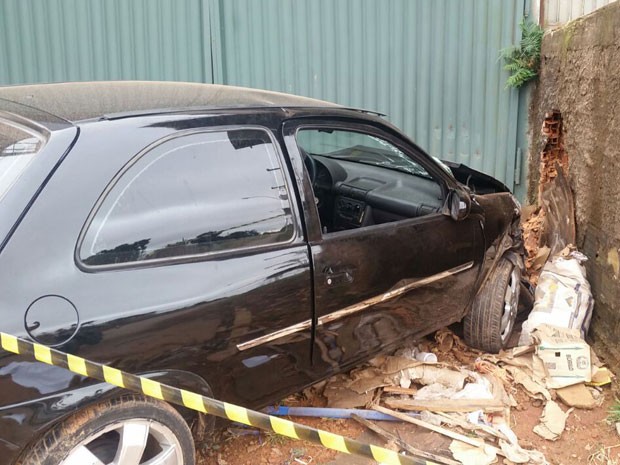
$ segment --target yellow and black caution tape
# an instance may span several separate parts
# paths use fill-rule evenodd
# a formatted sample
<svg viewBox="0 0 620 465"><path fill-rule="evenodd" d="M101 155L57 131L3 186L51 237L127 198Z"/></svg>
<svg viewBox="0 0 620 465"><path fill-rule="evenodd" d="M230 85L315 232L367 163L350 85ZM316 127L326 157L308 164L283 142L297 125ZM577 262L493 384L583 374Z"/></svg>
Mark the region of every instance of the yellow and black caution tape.
<svg viewBox="0 0 620 465"><path fill-rule="evenodd" d="M104 365L97 363L4 333L0 332L1 347L6 351L29 357L50 365L61 367L80 375L96 379L161 400L180 405L196 411L217 416L272 432L287 437L309 441L337 451L366 457L383 464L398 465L438 465L427 460L403 455L381 447L363 443L332 433L303 425L207 397L182 389L174 387L143 377L138 376Z"/></svg>

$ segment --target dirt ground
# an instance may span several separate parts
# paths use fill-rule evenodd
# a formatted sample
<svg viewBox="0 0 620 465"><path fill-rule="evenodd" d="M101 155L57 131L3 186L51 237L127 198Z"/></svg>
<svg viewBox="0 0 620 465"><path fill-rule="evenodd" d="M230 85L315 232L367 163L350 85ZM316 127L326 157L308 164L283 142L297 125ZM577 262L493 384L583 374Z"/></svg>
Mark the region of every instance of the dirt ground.
<svg viewBox="0 0 620 465"><path fill-rule="evenodd" d="M569 415L565 430L559 440L554 442L543 439L533 432L534 426L539 423L542 407L539 402L531 399L521 390L515 390L514 397L518 404L511 412L510 425L524 448L540 450L551 465L571 465L576 464L599 465L620 465L620 438L613 424L607 422L609 411L615 400L616 385L601 388L604 403L594 410L574 409ZM288 439L277 435L222 422L219 429L220 433L200 453L199 465L241 465L250 464L283 465L309 464L320 465L353 465L372 464L372 461L335 452L310 443ZM451 440L441 435L407 423L397 422L376 422L414 447L451 458L449 447ZM291 420L380 446L389 446L385 440L353 420L290 417ZM320 396L305 396L301 393L283 400L282 404L290 406L325 406L325 399ZM497 463L512 464L501 457Z"/></svg>
<svg viewBox="0 0 620 465"><path fill-rule="evenodd" d="M513 409L512 427L523 447L536 449L544 453L548 461L553 465L585 464L590 465L620 465L620 439L613 426L606 421L609 409L614 400L611 389L605 388L605 402L601 407L593 410L574 410L568 418L566 430L558 441L553 442L545 440L533 433L532 429L539 421L543 408L532 404L525 396L519 400L521 410ZM267 433L240 435L236 432L225 431L219 439L204 456L199 465L240 465L253 464L284 465L307 464L324 465L369 464L374 462L355 457L348 457L313 444L289 439ZM450 441L436 433L426 431L413 425L381 422L381 425L407 439L409 443L423 450L451 457L448 448ZM371 442L385 447L386 442L352 420L290 418L294 421L349 437Z"/></svg>

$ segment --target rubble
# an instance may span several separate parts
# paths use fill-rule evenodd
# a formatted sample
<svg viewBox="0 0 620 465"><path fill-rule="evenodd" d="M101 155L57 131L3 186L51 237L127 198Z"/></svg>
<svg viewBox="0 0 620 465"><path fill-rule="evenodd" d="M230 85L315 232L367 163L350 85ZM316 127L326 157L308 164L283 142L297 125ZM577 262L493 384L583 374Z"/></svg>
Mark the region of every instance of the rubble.
<svg viewBox="0 0 620 465"><path fill-rule="evenodd" d="M583 360L574 364L582 370L569 381L553 376L561 366L555 362L555 371L550 368L545 352L570 354L575 363L582 355L573 352L579 348L590 353L590 348L581 338L580 331L557 328L542 324L533 334L536 343L526 347L517 347L496 355L483 353L468 347L451 330L445 329L436 332L434 341L426 341L399 350L396 355L375 357L367 366L353 370L349 375L339 375L328 381L323 392L330 407L337 405L353 405L366 408L434 432L452 440L448 453L453 457L435 456L436 463L491 463L495 460L518 464L547 465L543 452L522 447L511 428L511 408L519 407L514 397L519 390L544 409L539 422L533 429L536 434L549 441L556 441L561 438L567 419L574 409L594 409L601 405L602 396L597 387L585 386L591 375L591 382L608 383L613 375L602 366L594 354L585 366ZM415 356L421 352L433 353L439 362L424 363ZM389 435L384 429L371 427L367 420L360 422L376 433L387 439ZM408 448L392 438L390 442L402 451ZM565 339L571 349L567 352L558 343Z"/></svg>

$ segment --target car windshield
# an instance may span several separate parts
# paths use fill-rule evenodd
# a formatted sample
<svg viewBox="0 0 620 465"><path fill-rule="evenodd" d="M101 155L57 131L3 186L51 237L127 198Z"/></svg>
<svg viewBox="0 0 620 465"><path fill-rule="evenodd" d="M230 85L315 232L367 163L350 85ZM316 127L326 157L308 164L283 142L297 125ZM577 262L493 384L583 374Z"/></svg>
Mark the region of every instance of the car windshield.
<svg viewBox="0 0 620 465"><path fill-rule="evenodd" d="M0 121L0 201L24 172L35 156L42 148L44 141L43 137L31 130L18 124L6 121Z"/></svg>
<svg viewBox="0 0 620 465"><path fill-rule="evenodd" d="M348 131L330 130L321 129L317 130L309 130L301 129L298 134L298 142L308 153L382 167L424 177L432 178L425 169L392 144L382 139L372 135Z"/></svg>

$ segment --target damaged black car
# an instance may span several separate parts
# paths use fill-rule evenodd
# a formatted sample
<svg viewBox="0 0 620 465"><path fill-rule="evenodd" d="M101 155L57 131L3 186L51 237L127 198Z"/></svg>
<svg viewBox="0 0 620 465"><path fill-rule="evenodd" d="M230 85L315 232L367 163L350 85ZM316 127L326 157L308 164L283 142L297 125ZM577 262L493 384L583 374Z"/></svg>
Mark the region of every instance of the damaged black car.
<svg viewBox="0 0 620 465"><path fill-rule="evenodd" d="M0 330L126 371L251 408L261 407L398 346L405 337L416 338L462 320L467 343L494 353L506 346L515 322L523 264L518 202L503 184L468 167L436 161L378 114L301 97L235 87L178 83L99 82L0 87ZM191 427L206 428L193 414L60 369L4 353L0 355L0 454L5 464L28 463L69 465L123 463L120 458L134 456L132 463L194 464Z"/></svg>

